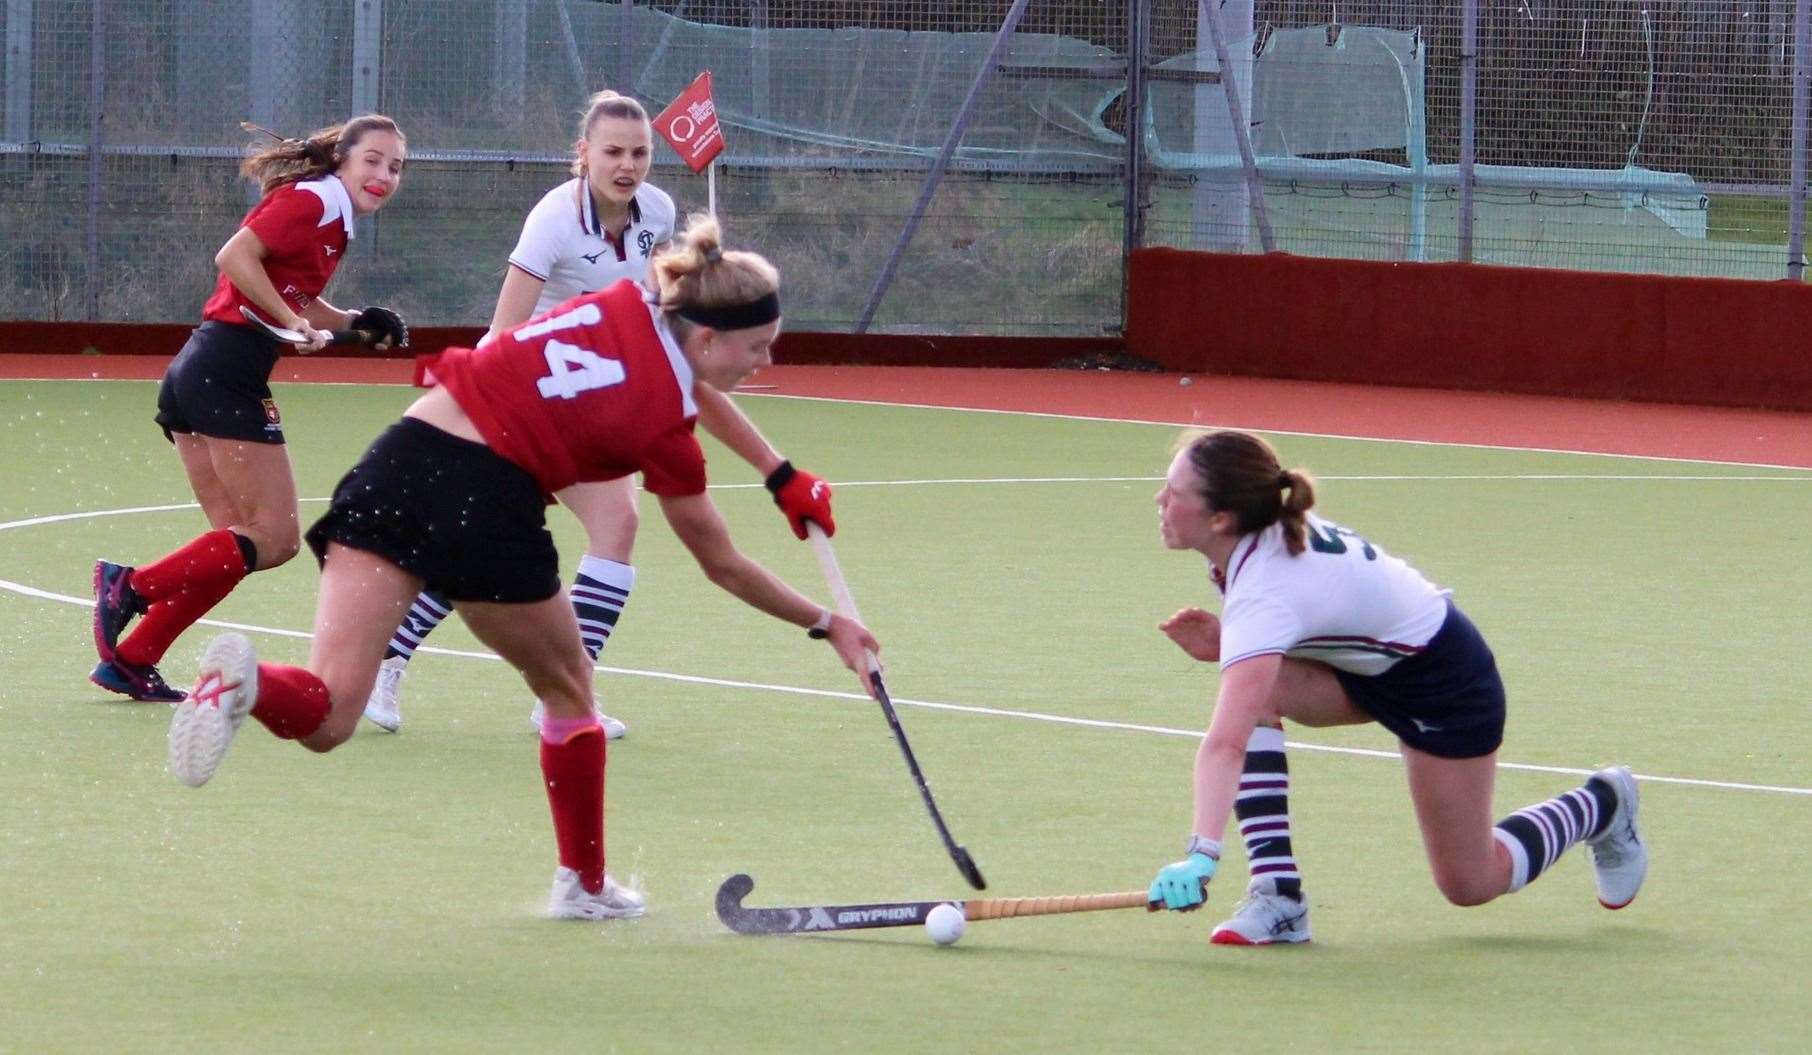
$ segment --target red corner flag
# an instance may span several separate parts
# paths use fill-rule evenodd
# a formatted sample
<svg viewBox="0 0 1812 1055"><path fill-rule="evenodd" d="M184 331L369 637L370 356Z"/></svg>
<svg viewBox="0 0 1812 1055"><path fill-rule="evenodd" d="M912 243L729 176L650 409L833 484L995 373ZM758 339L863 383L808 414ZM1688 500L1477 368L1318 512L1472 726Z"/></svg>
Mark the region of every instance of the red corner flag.
<svg viewBox="0 0 1812 1055"><path fill-rule="evenodd" d="M710 71L700 74L674 101L653 120L652 125L668 142L694 173L701 171L725 148L712 95Z"/></svg>

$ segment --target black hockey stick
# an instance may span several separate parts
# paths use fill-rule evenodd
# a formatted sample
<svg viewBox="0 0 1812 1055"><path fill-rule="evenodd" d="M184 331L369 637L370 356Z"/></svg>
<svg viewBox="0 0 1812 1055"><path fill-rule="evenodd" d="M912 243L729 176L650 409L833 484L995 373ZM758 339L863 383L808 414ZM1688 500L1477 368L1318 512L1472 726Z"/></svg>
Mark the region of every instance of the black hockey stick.
<svg viewBox="0 0 1812 1055"><path fill-rule="evenodd" d="M956 843L936 803L882 680L878 659L870 652L867 662L874 696L882 710L941 839L951 859L970 886L977 890L986 889L986 881L966 848ZM807 521L807 531L840 613L849 618L860 621L854 602L828 538L817 524Z"/></svg>
<svg viewBox="0 0 1812 1055"><path fill-rule="evenodd" d="M249 306L242 305L241 312L256 329L281 342L296 345L307 344L306 338L297 330L276 326L263 318ZM374 344L375 335L365 330L350 329L330 331L329 345L343 345L347 344L370 345Z"/></svg>
<svg viewBox="0 0 1812 1055"><path fill-rule="evenodd" d="M735 874L723 882L716 895L716 914L725 925L739 934L789 934L909 926L922 923L931 910L941 904L953 904L971 921L1139 907L1152 910L1145 891L1021 898L986 898L982 899L761 908L744 907L741 900L753 890L754 882L748 874Z"/></svg>

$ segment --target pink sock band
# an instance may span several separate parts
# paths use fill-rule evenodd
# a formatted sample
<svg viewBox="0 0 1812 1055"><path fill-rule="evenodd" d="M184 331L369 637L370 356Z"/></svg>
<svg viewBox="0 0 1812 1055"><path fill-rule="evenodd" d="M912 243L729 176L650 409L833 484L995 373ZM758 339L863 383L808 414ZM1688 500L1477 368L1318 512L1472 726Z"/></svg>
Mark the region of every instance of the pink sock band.
<svg viewBox="0 0 1812 1055"><path fill-rule="evenodd" d="M557 745L566 743L579 734L595 729L601 730L601 725L596 715L592 714L581 718L558 718L548 715L544 717L541 727L541 738L544 743Z"/></svg>

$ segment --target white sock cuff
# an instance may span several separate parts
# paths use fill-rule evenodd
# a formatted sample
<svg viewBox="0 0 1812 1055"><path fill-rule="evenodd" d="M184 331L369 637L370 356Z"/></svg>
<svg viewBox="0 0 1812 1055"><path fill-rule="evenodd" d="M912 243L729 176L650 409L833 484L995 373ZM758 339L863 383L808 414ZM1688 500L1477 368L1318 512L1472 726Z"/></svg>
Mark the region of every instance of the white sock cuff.
<svg viewBox="0 0 1812 1055"><path fill-rule="evenodd" d="M1506 848L1511 860L1512 870L1508 893L1517 892L1527 884L1529 876L1529 862L1526 850L1520 840L1503 829L1494 827L1493 834L1497 842Z"/></svg>
<svg viewBox="0 0 1812 1055"><path fill-rule="evenodd" d="M1246 746L1247 751L1268 751L1281 752L1285 750L1285 735L1281 729L1261 725L1254 728Z"/></svg>
<svg viewBox="0 0 1812 1055"><path fill-rule="evenodd" d="M599 582L628 592L633 588L635 577L635 570L633 566L607 558L586 554L580 561L578 573Z"/></svg>

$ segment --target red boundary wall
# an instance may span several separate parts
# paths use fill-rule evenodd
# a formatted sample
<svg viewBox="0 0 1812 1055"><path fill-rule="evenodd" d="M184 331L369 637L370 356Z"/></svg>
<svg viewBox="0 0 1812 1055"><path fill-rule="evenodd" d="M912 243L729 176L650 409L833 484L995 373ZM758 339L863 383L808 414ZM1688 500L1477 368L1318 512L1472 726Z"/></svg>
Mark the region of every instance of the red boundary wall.
<svg viewBox="0 0 1812 1055"><path fill-rule="evenodd" d="M1041 338L944 335L861 335L784 331L775 350L775 361L795 365L853 364L899 366L1012 367L1046 367L1068 357L1120 351L1124 343L1118 338ZM175 324L0 322L0 352L48 355L97 355L173 356L184 344L193 326ZM376 356L404 357L456 345L469 345L483 336L483 327L411 327L411 350L403 353L371 353Z"/></svg>
<svg viewBox="0 0 1812 1055"><path fill-rule="evenodd" d="M1615 274L1458 264L1417 264L1146 249L1130 257L1127 338L1052 338L784 332L775 351L776 362L799 365L1044 367L1074 356L1123 351L1185 373L1812 411L1812 286L1796 283ZM0 352L173 356L191 327L168 324L0 322ZM415 353L476 341L480 328L420 328L411 334Z"/></svg>
<svg viewBox="0 0 1812 1055"><path fill-rule="evenodd" d="M1277 378L1812 411L1812 286L1799 283L1616 274L1451 263L1419 264L1146 249L1130 258L1127 351L1179 371Z"/></svg>

